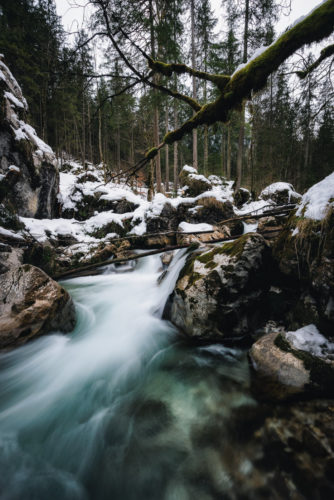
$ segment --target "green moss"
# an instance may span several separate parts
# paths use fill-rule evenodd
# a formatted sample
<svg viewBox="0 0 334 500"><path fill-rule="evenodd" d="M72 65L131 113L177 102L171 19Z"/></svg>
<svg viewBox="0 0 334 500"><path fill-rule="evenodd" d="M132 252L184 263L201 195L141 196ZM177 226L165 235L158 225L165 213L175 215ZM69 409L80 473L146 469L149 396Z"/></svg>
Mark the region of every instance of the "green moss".
<svg viewBox="0 0 334 500"><path fill-rule="evenodd" d="M238 259L240 258L244 250L245 245L251 236L250 234L245 234L240 237L234 241L229 243L225 243L222 247L221 249L221 253L223 253L235 258Z"/></svg>
<svg viewBox="0 0 334 500"><path fill-rule="evenodd" d="M25 250L24 255L24 262L28 264L34 265L40 268L48 274L48 275L53 276L56 271L56 252L54 248L50 246L45 246L38 244L34 244Z"/></svg>
<svg viewBox="0 0 334 500"><path fill-rule="evenodd" d="M312 382L318 385L323 389L328 389L334 392L334 368L323 360L305 351L293 349L288 341L284 338L282 334L278 334L273 343L281 350L291 354L296 358L301 360L306 370L310 371L310 378Z"/></svg>
<svg viewBox="0 0 334 500"><path fill-rule="evenodd" d="M154 147L152 148L148 151L145 153L145 157L147 160L151 160L152 159L157 155L159 150L158 149L157 147Z"/></svg>
<svg viewBox="0 0 334 500"><path fill-rule="evenodd" d="M268 78L283 62L300 48L315 41L319 41L330 35L333 29L334 5L332 1L327 1L301 22L285 33L259 56L250 62L233 76L222 88L220 96L213 102L204 106L190 119L184 123L180 128L169 133L165 137L163 141L167 144L180 140L183 136L199 126L205 124L210 125L218 121L225 122L229 119L230 110L240 109L243 100L249 98L251 94L263 88ZM157 65L156 70L161 69L169 77L174 65ZM214 75L204 75L200 78L214 81Z"/></svg>

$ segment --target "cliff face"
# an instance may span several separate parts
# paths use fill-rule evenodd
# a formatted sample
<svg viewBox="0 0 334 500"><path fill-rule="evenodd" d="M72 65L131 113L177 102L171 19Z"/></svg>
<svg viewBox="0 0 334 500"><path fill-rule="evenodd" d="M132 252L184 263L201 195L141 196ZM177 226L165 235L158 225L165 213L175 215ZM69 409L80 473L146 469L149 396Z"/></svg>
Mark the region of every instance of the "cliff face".
<svg viewBox="0 0 334 500"><path fill-rule="evenodd" d="M33 128L26 122L28 107L20 87L9 69L2 60L4 56L0 55L0 202L22 216L40 218L52 218L58 215L57 195L59 187L59 176L55 156L51 148L40 139Z"/></svg>

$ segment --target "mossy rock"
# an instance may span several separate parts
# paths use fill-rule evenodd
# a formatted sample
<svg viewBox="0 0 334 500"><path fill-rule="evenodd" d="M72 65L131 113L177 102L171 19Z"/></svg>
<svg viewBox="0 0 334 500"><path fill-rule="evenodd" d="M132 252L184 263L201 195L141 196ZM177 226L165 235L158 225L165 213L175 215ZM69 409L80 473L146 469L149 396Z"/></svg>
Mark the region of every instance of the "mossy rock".
<svg viewBox="0 0 334 500"><path fill-rule="evenodd" d="M7 206L6 207L2 204L0 204L0 226L4 227L6 229L17 231L24 229L24 225L19 219L14 210Z"/></svg>
<svg viewBox="0 0 334 500"><path fill-rule="evenodd" d="M185 194L186 196L195 197L208 191L212 190L212 185L209 180L202 175L198 175L195 170L193 173L186 170L184 168L179 175L179 179L181 187L187 187Z"/></svg>
<svg viewBox="0 0 334 500"><path fill-rule="evenodd" d="M201 248L187 257L185 264L179 275L171 302L170 313L172 321L190 338L213 339L230 337L237 338L251 333L261 310L261 298L265 295L269 285L267 269L268 248L262 236L255 234L247 234L230 243L224 243L216 247L208 247L204 252Z"/></svg>
<svg viewBox="0 0 334 500"><path fill-rule="evenodd" d="M45 272L51 277L55 275L57 271L57 254L55 248L47 244L33 243L27 247L24 251L23 260L24 264L30 264L40 268Z"/></svg>

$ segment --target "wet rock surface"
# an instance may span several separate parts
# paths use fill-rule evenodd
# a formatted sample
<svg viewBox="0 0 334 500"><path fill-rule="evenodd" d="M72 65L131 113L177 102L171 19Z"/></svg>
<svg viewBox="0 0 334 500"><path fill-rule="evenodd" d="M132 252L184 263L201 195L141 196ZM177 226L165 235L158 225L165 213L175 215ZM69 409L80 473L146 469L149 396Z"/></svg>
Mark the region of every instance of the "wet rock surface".
<svg viewBox="0 0 334 500"><path fill-rule="evenodd" d="M27 264L10 270L0 276L0 349L12 348L22 344L33 338L53 330L67 332L71 331L74 327L75 321L75 314L73 302L67 291L38 268Z"/></svg>
<svg viewBox="0 0 334 500"><path fill-rule="evenodd" d="M262 236L255 234L246 234L235 242L227 243L212 249L203 250L189 256L184 267L179 276L171 301L171 320L187 335L194 338L208 339L218 337L240 337L251 332L260 311L259 307L268 285L265 271L268 248Z"/></svg>

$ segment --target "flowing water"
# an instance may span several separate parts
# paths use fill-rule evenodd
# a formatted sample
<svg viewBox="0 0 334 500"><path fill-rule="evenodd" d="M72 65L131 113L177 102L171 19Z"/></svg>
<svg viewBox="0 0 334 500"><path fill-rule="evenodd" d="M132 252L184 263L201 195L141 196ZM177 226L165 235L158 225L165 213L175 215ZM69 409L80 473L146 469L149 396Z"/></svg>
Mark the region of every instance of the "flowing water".
<svg viewBox="0 0 334 500"><path fill-rule="evenodd" d="M74 333L66 336L57 333L43 337L14 351L0 356L0 498L8 500L71 500L82 499L145 500L150 499L176 500L234 498L240 488L237 477L247 477L252 469L252 462L238 450L231 424L235 411L256 405L249 393L249 372L246 354L242 350L216 345L193 347L183 342L180 335L170 323L161 319L163 308L185 258L183 250L177 254L168 273L159 286L157 280L161 272L159 255L141 259L134 269L108 267L102 275L78 278L67 281L65 285L75 300L78 318Z"/></svg>

